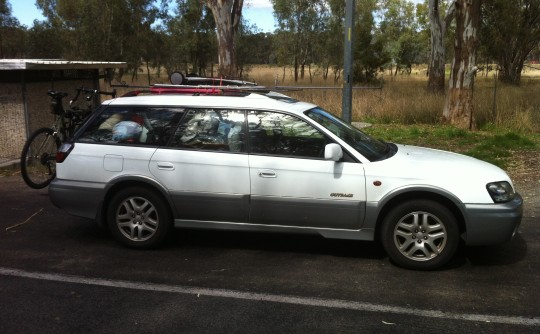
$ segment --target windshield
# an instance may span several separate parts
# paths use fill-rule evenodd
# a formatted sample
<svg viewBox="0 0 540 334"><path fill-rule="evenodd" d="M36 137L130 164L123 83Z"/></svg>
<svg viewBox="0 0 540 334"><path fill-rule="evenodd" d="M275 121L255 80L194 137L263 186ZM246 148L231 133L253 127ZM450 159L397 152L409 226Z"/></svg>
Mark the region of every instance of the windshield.
<svg viewBox="0 0 540 334"><path fill-rule="evenodd" d="M306 112L306 115L322 126L330 131L355 149L370 161L376 161L384 159L396 152L386 143L371 137L358 129L338 118L327 112L320 107L316 107Z"/></svg>

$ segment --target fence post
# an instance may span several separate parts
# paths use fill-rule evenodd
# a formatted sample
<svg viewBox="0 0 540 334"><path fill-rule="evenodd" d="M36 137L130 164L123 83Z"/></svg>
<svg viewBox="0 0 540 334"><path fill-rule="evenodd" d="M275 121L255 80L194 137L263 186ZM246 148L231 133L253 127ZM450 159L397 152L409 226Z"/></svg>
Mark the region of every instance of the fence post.
<svg viewBox="0 0 540 334"><path fill-rule="evenodd" d="M494 121L495 124L498 125L497 122L498 122L497 111L497 106L496 102L497 94L497 86L498 76L497 72L493 75L494 79L494 86L493 99L492 110L492 114Z"/></svg>

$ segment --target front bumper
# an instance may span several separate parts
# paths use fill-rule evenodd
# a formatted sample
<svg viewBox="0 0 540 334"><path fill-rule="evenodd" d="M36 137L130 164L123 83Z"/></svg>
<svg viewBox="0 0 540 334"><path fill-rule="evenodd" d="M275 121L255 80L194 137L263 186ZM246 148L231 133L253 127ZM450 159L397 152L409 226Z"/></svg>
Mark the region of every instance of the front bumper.
<svg viewBox="0 0 540 334"><path fill-rule="evenodd" d="M512 202L498 204L469 204L465 205L466 219L466 233L464 238L467 245L475 246L482 245L490 245L503 243L511 239L517 231L521 222L523 211L523 199L518 193Z"/></svg>

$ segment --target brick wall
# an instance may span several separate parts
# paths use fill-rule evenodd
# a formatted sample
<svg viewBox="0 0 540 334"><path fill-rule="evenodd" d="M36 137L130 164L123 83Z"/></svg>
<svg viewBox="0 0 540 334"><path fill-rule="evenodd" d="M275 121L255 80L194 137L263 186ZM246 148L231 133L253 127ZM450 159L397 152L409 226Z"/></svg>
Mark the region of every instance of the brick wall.
<svg viewBox="0 0 540 334"><path fill-rule="evenodd" d="M26 91L24 95L26 97L28 120L25 120L25 114L23 97L23 86L19 83L0 83L0 159L18 159L27 137L27 122L30 133L42 127L49 127L54 121L54 115L51 114L49 109L50 99L46 94L47 90L52 89L69 93L68 97L64 99L64 107L67 108L70 99L74 97L75 89L82 86L89 88L94 88L94 81L90 79L72 80L58 81L53 83L49 82L31 82L26 84Z"/></svg>
<svg viewBox="0 0 540 334"><path fill-rule="evenodd" d="M22 92L20 84L10 84L2 83L0 86L0 159L11 159L19 156L26 139L25 128L26 130L24 111Z"/></svg>

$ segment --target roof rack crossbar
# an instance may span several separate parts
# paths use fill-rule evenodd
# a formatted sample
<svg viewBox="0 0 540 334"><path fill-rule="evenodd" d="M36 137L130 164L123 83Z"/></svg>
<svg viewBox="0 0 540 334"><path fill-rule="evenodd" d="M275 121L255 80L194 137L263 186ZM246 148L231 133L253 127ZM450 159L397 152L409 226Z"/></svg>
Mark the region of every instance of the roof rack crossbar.
<svg viewBox="0 0 540 334"><path fill-rule="evenodd" d="M218 95L228 93L250 93L254 92L259 93L266 93L271 92L269 88L262 86L251 86L247 87L239 86L221 86L201 85L197 86L177 85L163 85L154 85L150 88L150 92L154 94L195 94L214 95Z"/></svg>

